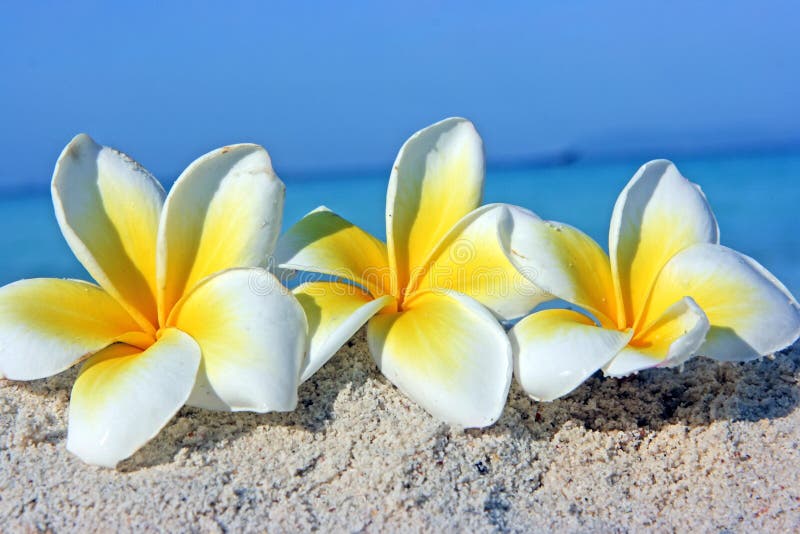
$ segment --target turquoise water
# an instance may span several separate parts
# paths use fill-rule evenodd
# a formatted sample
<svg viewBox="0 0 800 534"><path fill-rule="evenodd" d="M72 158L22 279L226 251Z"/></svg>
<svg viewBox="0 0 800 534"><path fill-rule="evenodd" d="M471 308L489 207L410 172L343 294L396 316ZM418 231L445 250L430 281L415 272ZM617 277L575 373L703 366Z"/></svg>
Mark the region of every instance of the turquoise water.
<svg viewBox="0 0 800 534"><path fill-rule="evenodd" d="M675 161L683 174L701 186L708 196L720 224L722 243L754 257L783 281L795 295L800 294L800 222L797 215L800 202L800 158L800 154L764 157L695 158ZM611 210L617 195L642 162L619 162L598 164L579 163L564 167L499 170L488 170L484 201L513 203L535 211L542 217L572 224L584 230L605 247ZM46 276L89 278L67 248L56 224L49 195L43 192L38 194L3 195L0 199L0 285L22 278ZM291 225L312 209L323 204L378 236L384 237L384 214L388 173L320 174L314 177L283 175L287 188L284 227Z"/></svg>

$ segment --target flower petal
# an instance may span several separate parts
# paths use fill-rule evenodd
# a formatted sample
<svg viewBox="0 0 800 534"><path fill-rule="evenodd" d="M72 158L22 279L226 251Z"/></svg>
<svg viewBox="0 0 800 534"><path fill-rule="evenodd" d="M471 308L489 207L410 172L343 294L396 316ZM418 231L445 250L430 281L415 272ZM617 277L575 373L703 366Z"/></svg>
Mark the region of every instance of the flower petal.
<svg viewBox="0 0 800 534"><path fill-rule="evenodd" d="M386 212L389 261L397 275L397 288L404 288L408 283L413 269L424 265L436 245L459 220L481 204L485 168L482 141L471 122L460 118L450 118L417 132L408 139L399 152L393 167L388 188Z"/></svg>
<svg viewBox="0 0 800 534"><path fill-rule="evenodd" d="M506 252L511 262L533 283L547 293L581 307L592 313L604 326L614 328L618 327L615 293L608 256L594 240L579 230L568 225L551 221L544 221L534 214L521 208L512 208L514 223L506 243Z"/></svg>
<svg viewBox="0 0 800 534"><path fill-rule="evenodd" d="M719 243L719 232L717 224L708 202L699 187L685 179L671 162L664 160L654 160L641 167L623 190L617 200L612 216L609 234L609 247L612 270L615 275L620 312L618 316L626 318L625 326L634 326L641 313L657 275L666 262L679 251L697 243Z"/></svg>
<svg viewBox="0 0 800 534"><path fill-rule="evenodd" d="M680 365L696 354L698 349L702 344L709 329L709 320L692 298L684 297L669 307L642 331L636 333L628 346L602 369L607 376L621 377L652 367L672 367Z"/></svg>
<svg viewBox="0 0 800 534"><path fill-rule="evenodd" d="M95 285L79 281L55 279L32 279L18 281L0 288L0 376L16 380L29 380L47 377L60 372L69 367L85 356L106 347L117 338L131 331L139 331L140 327L110 295Z"/></svg>
<svg viewBox="0 0 800 534"><path fill-rule="evenodd" d="M490 425L498 419L503 409L510 385L512 366L510 343L504 331L488 310L472 299L455 292L428 292L417 294L404 305L404 312L380 314L372 318L368 324L368 343L373 356L384 375L402 391L435 417L445 422L466 427L482 427Z"/></svg>
<svg viewBox="0 0 800 534"><path fill-rule="evenodd" d="M159 310L161 321L165 319L174 304L198 282L207 276L229 268L265 266L268 255L273 251L280 228L284 198L284 185L273 171L269 155L261 146L249 144L243 144L217 149L195 160L180 176L167 197L158 236L157 274L159 283Z"/></svg>
<svg viewBox="0 0 800 534"><path fill-rule="evenodd" d="M428 265L412 274L413 278L409 289L414 291L432 289L449 289L468 295L486 306L502 320L512 319L530 312L537 304L553 298L530 282L510 261L504 249L515 224L513 213L520 210L511 206L495 204L478 208L460 220L438 245L431 256Z"/></svg>
<svg viewBox="0 0 800 534"><path fill-rule="evenodd" d="M667 263L656 281L646 312L647 317L657 314L675 295L690 295L707 315L711 326L705 342L699 349L699 353L719 360L732 361L744 361L770 354L789 345L800 336L800 309L796 300L777 279L753 259L721 245L699 244L681 251Z"/></svg>
<svg viewBox="0 0 800 534"><path fill-rule="evenodd" d="M195 387L187 404L209 409L237 411L247 410L259 412L292 410L296 405L300 371L307 345L307 325L303 310L293 295L272 275L263 269L250 268L227 270L207 278L176 305L169 319L169 323L192 336L200 346L202 353L202 362Z"/></svg>
<svg viewBox="0 0 800 534"><path fill-rule="evenodd" d="M597 327L588 317L575 311L559 309L549 309L532 314L521 321L510 330L509 335L514 353L515 374L524 391L537 400L550 401L569 393L607 363L626 346L631 337L631 333Z"/></svg>
<svg viewBox="0 0 800 534"><path fill-rule="evenodd" d="M293 291L304 310L308 321L310 346L309 355L301 375L301 382L307 380L325 363L373 316L383 308L391 304L394 299L388 295L375 299L367 292L356 286L340 282L310 282L300 286Z"/></svg>
<svg viewBox="0 0 800 534"><path fill-rule="evenodd" d="M88 463L109 467L128 457L156 435L183 405L191 391L200 360L200 350L196 343L186 334L174 329L166 329L161 332L160 339L145 351L125 344L114 344L92 356L84 365L73 387L70 404L67 449Z"/></svg>
<svg viewBox="0 0 800 534"><path fill-rule="evenodd" d="M285 233L279 240L275 255L276 260L281 268L326 274L358 283L368 290L376 297L387 294L390 288L387 252L386 244L324 207L320 207L307 215Z"/></svg>
<svg viewBox="0 0 800 534"><path fill-rule="evenodd" d="M156 236L164 198L163 188L144 168L127 156L113 149L96 144L89 136L82 134L75 137L63 151L56 165L52 182L52 195L57 219L63 235L73 252L92 277L124 306L143 328L154 331L157 320L155 289Z"/></svg>

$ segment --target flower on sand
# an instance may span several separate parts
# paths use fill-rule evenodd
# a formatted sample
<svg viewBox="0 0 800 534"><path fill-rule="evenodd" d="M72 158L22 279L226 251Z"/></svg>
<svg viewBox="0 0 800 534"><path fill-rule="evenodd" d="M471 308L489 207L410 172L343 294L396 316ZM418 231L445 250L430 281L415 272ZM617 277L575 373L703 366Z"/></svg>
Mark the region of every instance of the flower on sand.
<svg viewBox="0 0 800 534"><path fill-rule="evenodd" d="M568 393L600 368L607 376L622 377L646 368L679 366L695 354L726 361L744 361L768 355L791 344L800 334L800 309L795 299L777 279L751 258L719 244L719 228L702 190L684 178L672 163L658 159L641 167L619 196L612 215L609 236L610 258L596 242L576 229L563 224L542 221L532 215L516 226L508 242L508 257L525 272L537 272L536 284L551 294L583 309L587 314L565 309L542 310L523 319L510 332L515 354L515 373L524 390L536 399L551 400Z"/></svg>
<svg viewBox="0 0 800 534"><path fill-rule="evenodd" d="M324 207L311 212L281 237L275 255L282 268L326 274L334 279L305 283L294 290L308 317L310 341L309 358L301 378L308 379L368 320L368 346L379 368L390 381L434 416L446 422L465 427L481 427L493 423L501 413L510 385L512 364L510 343L498 319L517 317L529 312L538 302L551 298L527 281L508 260L500 242L513 226L514 208L502 205L479 206L483 192L484 164L482 142L471 122L461 119L448 119L415 133L401 148L391 173L386 206L387 245Z"/></svg>
<svg viewBox="0 0 800 534"><path fill-rule="evenodd" d="M284 186L274 173L267 152L257 145L238 145L215 150L192 163L177 180L169 195L145 169L124 155L80 134L64 149L54 170L52 193L58 223L72 251L98 284L60 279L25 279L0 288L0 376L19 381L49 377L85 359L73 388L70 402L67 448L86 462L112 467L151 439L184 404L218 410L286 411L295 408L300 368L306 347L306 321L298 301L261 266L275 246L282 214Z"/></svg>

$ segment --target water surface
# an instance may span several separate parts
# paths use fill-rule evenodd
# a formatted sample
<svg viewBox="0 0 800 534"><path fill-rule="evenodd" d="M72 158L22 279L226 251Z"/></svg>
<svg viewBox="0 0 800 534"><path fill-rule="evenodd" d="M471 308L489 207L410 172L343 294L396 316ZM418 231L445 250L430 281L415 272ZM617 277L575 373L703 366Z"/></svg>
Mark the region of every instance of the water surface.
<svg viewBox="0 0 800 534"><path fill-rule="evenodd" d="M787 285L796 295L800 293L800 225L797 213L800 202L800 155L694 158L676 161L683 174L703 187L720 224L722 243L754 257ZM609 218L617 195L642 162L638 161L619 161L608 163L577 163L569 166L544 168L488 169L485 191L485 202L508 202L531 209L544 218L558 220L581 228L606 248ZM69 251L56 224L49 193L42 193L4 194L0 197L0 285L19 279L43 276L89 278ZM381 238L385 236L384 217L388 170L384 173L320 173L312 177L284 175L287 191L284 219L285 229L318 205L325 205Z"/></svg>

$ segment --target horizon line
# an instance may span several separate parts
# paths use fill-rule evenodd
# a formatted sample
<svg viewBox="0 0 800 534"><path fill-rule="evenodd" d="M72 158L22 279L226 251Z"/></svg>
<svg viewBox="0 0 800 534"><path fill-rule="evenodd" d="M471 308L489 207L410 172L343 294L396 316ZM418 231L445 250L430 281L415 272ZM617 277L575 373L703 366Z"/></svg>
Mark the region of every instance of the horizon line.
<svg viewBox="0 0 800 534"><path fill-rule="evenodd" d="M584 164L608 164L631 161L638 158L649 159L656 157L677 157L693 159L736 157L748 158L764 156L778 156L800 154L800 140L782 143L763 145L749 143L740 145L732 144L715 147L707 147L695 149L675 146L658 149L654 147L639 147L632 149L607 149L594 152L570 147L521 155L486 159L486 171L506 171L532 169L558 168ZM370 179L386 171L386 166L380 165L366 164L364 165L348 165L314 168L284 168L278 175L285 182L311 182L329 179L334 176L348 175L352 178ZM50 180L24 183L15 183L3 184L0 176L0 195L9 196L24 196L44 193L50 186ZM158 180L165 186L171 186L181 173L169 173L176 178L169 180ZM658 156L653 156L654 149L662 153Z"/></svg>

